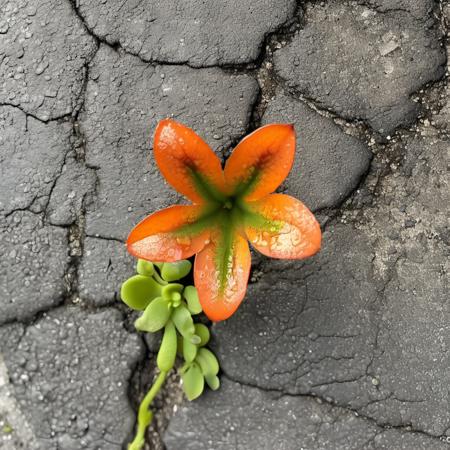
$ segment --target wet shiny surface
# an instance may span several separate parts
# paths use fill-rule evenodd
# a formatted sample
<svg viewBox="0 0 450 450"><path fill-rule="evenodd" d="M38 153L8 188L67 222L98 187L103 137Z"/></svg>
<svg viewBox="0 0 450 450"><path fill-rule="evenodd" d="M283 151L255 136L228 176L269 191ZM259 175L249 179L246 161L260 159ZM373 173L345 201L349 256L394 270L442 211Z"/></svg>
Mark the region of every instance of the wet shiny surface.
<svg viewBox="0 0 450 450"><path fill-rule="evenodd" d="M245 138L239 143L226 163L224 173L229 192L239 191L243 185L248 185L244 195L245 200L256 200L273 192L283 181L287 176L292 166L295 152L295 132L292 125L280 124L271 124L260 128Z"/></svg>
<svg viewBox="0 0 450 450"><path fill-rule="evenodd" d="M271 194L262 200L247 204L251 209L267 220L256 227L247 221L245 229L248 239L257 250L270 257L288 259L299 259L306 258L314 254L320 249L321 239L321 232L320 227L314 216L304 204L294 198L283 194Z"/></svg>
<svg viewBox="0 0 450 450"><path fill-rule="evenodd" d="M209 230L203 230L191 236L187 234L179 234L179 229L197 222L204 210L201 206L193 205L181 205L170 207L152 214L139 223L132 231L129 236L127 242L128 251L133 255L139 258L156 261L162 261L171 262L187 258L195 254L205 246L209 239Z"/></svg>
<svg viewBox="0 0 450 450"><path fill-rule="evenodd" d="M320 249L321 232L318 224L311 212L300 202L288 196L279 194L267 195L279 186L291 169L295 151L295 132L292 125L273 124L260 128L242 140L237 146L222 171L219 159L205 142L192 130L169 118L160 122L155 133L154 152L156 161L163 175L174 188L197 204L190 206L176 206L149 216L134 229L128 239L128 251L139 258L157 261L176 261L197 254L194 269L194 280L204 312L213 321L225 320L233 314L245 296L251 265L251 258L247 237L257 250L266 255L277 258L300 259L313 255Z"/></svg>
<svg viewBox="0 0 450 450"><path fill-rule="evenodd" d="M233 314L240 304L245 296L251 264L251 257L247 241L240 234L233 232L229 253L225 260L221 260L224 250L221 246L223 245L223 236L216 234L212 239L211 243L204 248L196 257L194 267L194 279L199 295L200 302L205 313L211 320L216 321L225 320Z"/></svg>
<svg viewBox="0 0 450 450"><path fill-rule="evenodd" d="M196 203L201 203L205 201L204 196L196 183L193 173L201 174L205 182L220 192L224 192L224 178L220 160L209 146L191 129L170 119L160 121L155 133L154 144L154 151L155 159L161 172L169 183L179 192Z"/></svg>

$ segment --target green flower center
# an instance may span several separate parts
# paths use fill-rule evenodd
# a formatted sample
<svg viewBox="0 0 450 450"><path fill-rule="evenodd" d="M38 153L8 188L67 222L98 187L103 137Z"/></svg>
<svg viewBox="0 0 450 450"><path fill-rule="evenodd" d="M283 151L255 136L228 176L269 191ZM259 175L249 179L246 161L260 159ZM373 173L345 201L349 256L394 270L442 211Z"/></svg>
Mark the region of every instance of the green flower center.
<svg viewBox="0 0 450 450"><path fill-rule="evenodd" d="M223 208L228 210L232 210L234 206L234 200L231 196L230 198L227 198L223 203Z"/></svg>

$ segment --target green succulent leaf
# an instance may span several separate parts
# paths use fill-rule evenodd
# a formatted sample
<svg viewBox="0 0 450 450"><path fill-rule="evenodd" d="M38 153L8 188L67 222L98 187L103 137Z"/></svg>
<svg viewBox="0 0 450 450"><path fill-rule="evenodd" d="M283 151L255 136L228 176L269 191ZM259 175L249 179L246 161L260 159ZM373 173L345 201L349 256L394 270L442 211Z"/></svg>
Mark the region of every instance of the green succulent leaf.
<svg viewBox="0 0 450 450"><path fill-rule="evenodd" d="M183 294L185 299L186 299L189 311L194 315L202 312L202 308L199 299L197 289L193 286L188 286L184 289Z"/></svg>
<svg viewBox="0 0 450 450"><path fill-rule="evenodd" d="M173 303L173 306L177 306L180 304L181 300L181 293L183 290L184 286L181 284L176 283L172 283L167 285L162 288L162 296L169 301Z"/></svg>
<svg viewBox="0 0 450 450"><path fill-rule="evenodd" d="M189 311L184 304L180 304L177 308L175 308L172 314L172 319L179 333L186 339L191 340L192 336L194 336L195 330L193 320Z"/></svg>
<svg viewBox="0 0 450 450"><path fill-rule="evenodd" d="M167 372L174 366L177 350L177 335L175 327L172 321L170 319L165 326L164 334L162 339L160 348L157 357L157 362L158 368L162 371Z"/></svg>
<svg viewBox="0 0 450 450"><path fill-rule="evenodd" d="M168 263L164 263L161 270L161 275L164 280L170 282L178 280L183 278L188 275L191 269L192 265L190 261L186 260L176 261L178 262Z"/></svg>
<svg viewBox="0 0 450 450"><path fill-rule="evenodd" d="M143 275L135 275L124 282L121 287L121 299L131 308L135 310L144 310L153 299L161 295L161 286L153 279Z"/></svg>
<svg viewBox="0 0 450 450"><path fill-rule="evenodd" d="M204 376L205 380L208 385L212 390L216 390L219 389L220 385L220 381L217 375L213 375L209 374Z"/></svg>
<svg viewBox="0 0 450 450"><path fill-rule="evenodd" d="M141 316L136 320L135 325L136 329L147 332L155 332L163 328L166 324L170 316L171 308L167 300L162 297L158 297L149 304L146 308Z"/></svg>
<svg viewBox="0 0 450 450"><path fill-rule="evenodd" d="M195 362L190 364L188 368L181 375L183 383L183 389L189 401L194 400L202 394L204 387L204 378L199 366Z"/></svg>
<svg viewBox="0 0 450 450"><path fill-rule="evenodd" d="M194 344L190 340L183 338L183 356L186 362L193 362L197 354L198 347Z"/></svg>
<svg viewBox="0 0 450 450"><path fill-rule="evenodd" d="M212 375L216 375L219 371L219 364L217 359L215 355L208 349L204 348L200 348L197 353L196 359L195 360L199 365L202 371L203 375L207 376Z"/></svg>
<svg viewBox="0 0 450 450"><path fill-rule="evenodd" d="M152 262L141 259L138 259L137 265L136 268L137 273L144 276L151 277L154 273L154 266Z"/></svg>
<svg viewBox="0 0 450 450"><path fill-rule="evenodd" d="M195 326L195 335L199 336L200 337L200 341L198 345L198 346L202 347L206 345L209 342L210 338L210 334L209 330L207 326L201 323L196 323Z"/></svg>

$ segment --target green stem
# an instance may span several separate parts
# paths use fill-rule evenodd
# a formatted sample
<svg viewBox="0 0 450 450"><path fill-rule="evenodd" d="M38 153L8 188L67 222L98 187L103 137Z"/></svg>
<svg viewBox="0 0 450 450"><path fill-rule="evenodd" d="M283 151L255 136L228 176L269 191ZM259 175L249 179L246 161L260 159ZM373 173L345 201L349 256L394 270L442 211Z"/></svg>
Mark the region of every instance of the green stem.
<svg viewBox="0 0 450 450"><path fill-rule="evenodd" d="M165 381L167 376L168 372L161 371L150 389L142 401L139 407L138 416L138 425L136 435L133 441L128 445L128 450L140 450L143 448L145 441L145 432L147 428L151 422L153 417L153 413L149 408L153 400L161 388Z"/></svg>
<svg viewBox="0 0 450 450"><path fill-rule="evenodd" d="M153 274L153 278L160 284L164 286L168 284L168 282L162 279L159 274L158 274L156 270L155 270Z"/></svg>

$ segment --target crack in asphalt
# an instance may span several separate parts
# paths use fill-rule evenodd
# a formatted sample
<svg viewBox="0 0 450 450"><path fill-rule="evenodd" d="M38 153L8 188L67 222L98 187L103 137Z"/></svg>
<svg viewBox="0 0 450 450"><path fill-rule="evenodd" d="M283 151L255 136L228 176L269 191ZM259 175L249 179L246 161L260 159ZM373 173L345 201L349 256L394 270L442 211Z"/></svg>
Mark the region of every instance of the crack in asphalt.
<svg viewBox="0 0 450 450"><path fill-rule="evenodd" d="M317 400L333 408L338 409L344 412L349 412L375 426L383 431L394 429L410 433L416 433L436 440L441 441L442 436L437 436L422 430L414 428L410 424L396 425L392 425L378 422L373 418L363 414L358 410L331 401L324 397L318 395L302 393L296 394L289 393L276 389L270 389L259 386L259 385L241 381L232 377L221 369L221 376L226 378L230 381L239 385L252 388L278 396L278 399L283 397L300 398L307 398Z"/></svg>
<svg viewBox="0 0 450 450"><path fill-rule="evenodd" d="M122 240L118 238L96 234L85 234L85 237L93 238L108 241L119 242L117 243L125 244L125 240Z"/></svg>
<svg viewBox="0 0 450 450"><path fill-rule="evenodd" d="M223 70L235 70L244 71L253 67L253 62L238 64L208 64L199 66L190 64L188 61L183 61L177 62L152 58L147 59L142 57L139 53L133 52L123 47L119 41L114 41L112 42L105 38L99 37L87 23L84 17L80 12L76 4L76 0L65 0L68 1L77 17L79 18L88 34L96 41L97 45L103 44L111 48L116 51L120 50L124 53L138 58L143 63L153 66L175 66L188 67L195 70L200 70L208 68L217 68Z"/></svg>
<svg viewBox="0 0 450 450"><path fill-rule="evenodd" d="M72 112L53 117L50 118L45 120L32 113L25 110L22 106L8 102L0 102L0 107L10 107L15 108L19 110L23 113L24 113L27 118L30 117L44 124L47 124L53 122L59 122L66 119L69 121L72 115Z"/></svg>
<svg viewBox="0 0 450 450"><path fill-rule="evenodd" d="M266 35L263 39L258 57L250 63L233 65L217 65L193 66L189 64L155 60L147 60L125 49L118 43L112 43L100 38L90 29L73 1L69 1L76 15L80 19L89 35L93 37L97 44L97 50L89 61L85 63L83 85L77 98L74 110L70 113L44 120L16 105L2 102L0 106L7 106L19 109L27 116L46 124L55 121L71 121L73 125L75 140L80 142L83 154L81 159L87 169L96 170L87 165L85 159L84 136L78 125L78 118L87 96L86 86L89 80L89 66L101 44L129 54L150 65L185 66L198 70L215 67L225 71L231 71L250 74L257 79L259 86L258 96L250 109L251 113L245 132L242 137L259 127L274 86L280 86L288 94L295 99L306 103L320 114L355 126L370 139L376 133L364 122L357 118L349 120L323 108L315 102L286 88L285 84L274 74L273 69L266 69L272 62L273 48L282 40L291 38L307 18L300 15L304 5L299 1L292 17L274 31ZM80 254L71 257L66 274L69 280L66 294L59 303L45 310L40 311L28 320L6 322L3 326L15 323L28 327L36 323L49 311L62 307L68 302L72 304L75 299L79 298L78 275L79 267L83 254L83 241L88 237L123 243L120 239L106 236L90 235L85 233L86 198L83 198L81 210L77 212L77 217L73 224L66 227L48 222L50 225L68 229L69 239L69 254L71 250L71 240L80 242ZM439 441L439 437L407 425L397 425L381 424L371 417L362 414L357 410L331 402L325 398L311 394L290 394L281 390L269 389L235 380L223 371L221 375L235 383L282 396L311 398L322 401L331 407L352 413L374 425L382 432L392 428L411 433L417 433ZM366 183L368 174L374 171L372 163L355 188L334 210L334 214L324 228L335 222L343 211L342 206L353 199L357 191ZM43 219L46 219L48 205L69 153L78 150L76 141L66 154L60 172L54 179L43 214ZM421 88L426 91L448 80L444 77ZM401 8L382 11L372 8L380 13L397 12L410 12ZM29 211L37 197L27 207L12 211L6 215L25 210ZM404 129L396 129L395 135L400 136ZM366 375L368 375L373 358L366 368ZM422 116L418 116L412 128L416 126ZM263 273L276 272L275 269L265 271L263 266ZM103 307L90 308L94 311L103 309ZM374 351L377 347L377 338L375 338ZM114 306L107 306L120 310L123 314L123 310ZM263 84L264 78L268 80L268 85ZM89 194L95 194L95 186ZM338 124L344 132L346 127ZM135 399L129 394L130 401ZM385 286L391 281L387 279ZM360 209L367 208L364 204ZM411 400L397 400L402 402ZM384 147L379 145L380 150Z"/></svg>

